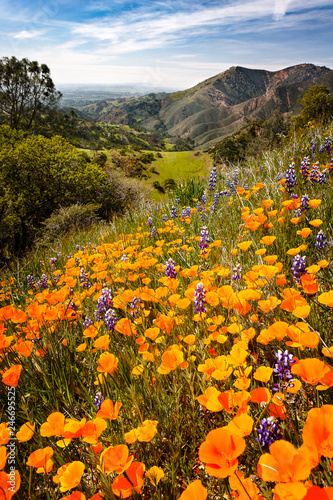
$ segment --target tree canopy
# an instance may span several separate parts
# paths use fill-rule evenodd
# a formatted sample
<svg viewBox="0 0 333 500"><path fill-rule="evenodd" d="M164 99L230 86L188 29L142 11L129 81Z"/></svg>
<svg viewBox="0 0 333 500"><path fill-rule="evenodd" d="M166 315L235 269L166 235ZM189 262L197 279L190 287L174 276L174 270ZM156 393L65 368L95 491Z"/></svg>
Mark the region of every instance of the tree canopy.
<svg viewBox="0 0 333 500"><path fill-rule="evenodd" d="M50 75L50 71L47 65L43 64L39 65L36 61L30 61L26 58L19 60L15 57L5 57L0 60L0 117L1 123L9 125L12 129L19 129L28 130L38 123L38 119L44 111L55 106L61 97L61 93L56 90Z"/></svg>

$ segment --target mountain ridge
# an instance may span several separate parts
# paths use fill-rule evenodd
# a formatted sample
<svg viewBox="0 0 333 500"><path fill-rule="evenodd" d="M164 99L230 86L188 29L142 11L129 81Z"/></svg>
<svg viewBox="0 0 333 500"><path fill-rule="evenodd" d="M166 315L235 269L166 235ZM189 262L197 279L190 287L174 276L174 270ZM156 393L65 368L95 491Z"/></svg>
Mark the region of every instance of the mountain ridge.
<svg viewBox="0 0 333 500"><path fill-rule="evenodd" d="M324 66L304 63L275 71L247 68L240 66L233 66L227 70L207 79L188 89L171 93L148 94L142 97L100 102L80 109L97 120L132 125L139 125L148 130L158 130L174 136L193 139L198 147L210 145L235 131L249 120L269 118L275 109L280 109L283 114L297 114L300 110L298 99L302 97L307 89L316 84L325 84L333 91L333 70Z"/></svg>

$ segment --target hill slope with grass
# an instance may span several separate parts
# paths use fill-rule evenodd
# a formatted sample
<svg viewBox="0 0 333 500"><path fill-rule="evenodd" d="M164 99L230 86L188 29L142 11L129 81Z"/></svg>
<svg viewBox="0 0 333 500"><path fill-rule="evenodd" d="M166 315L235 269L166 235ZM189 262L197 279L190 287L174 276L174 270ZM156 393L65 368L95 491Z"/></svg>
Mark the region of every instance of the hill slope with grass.
<svg viewBox="0 0 333 500"><path fill-rule="evenodd" d="M301 110L297 100L302 97L307 89L316 84L320 85L324 84L333 90L333 71L328 68L307 64L301 64L273 72L262 70L253 70L237 66L204 81L190 89L169 94L153 94L133 99L121 99L117 101L107 101L80 108L84 112L101 121L137 125L150 130L157 130L184 138L191 137L198 146L206 146L230 134L250 120L269 118L275 109L280 109L281 113L296 114Z"/></svg>
<svg viewBox="0 0 333 500"><path fill-rule="evenodd" d="M2 410L0 429L0 489L7 498L89 500L128 498L162 500L230 498L315 500L330 498L332 487L333 352L332 345L333 305L333 269L332 222L333 174L332 124L317 128L310 124L282 148L266 153L257 160L248 159L241 168L216 166L206 180L204 195L187 205L192 187L184 183L182 192L166 204L138 204L131 214L53 242L43 253L39 250L2 271L0 281L0 403Z"/></svg>

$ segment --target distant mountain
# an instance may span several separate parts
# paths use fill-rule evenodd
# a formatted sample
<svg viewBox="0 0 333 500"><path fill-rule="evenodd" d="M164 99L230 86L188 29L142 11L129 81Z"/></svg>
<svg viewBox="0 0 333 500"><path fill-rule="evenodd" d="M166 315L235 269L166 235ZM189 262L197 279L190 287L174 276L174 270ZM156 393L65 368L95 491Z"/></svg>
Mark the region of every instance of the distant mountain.
<svg viewBox="0 0 333 500"><path fill-rule="evenodd" d="M320 85L325 84L333 91L333 72L330 68L316 66L312 64L301 64L277 71L253 70L237 66L206 80L187 90L171 93L151 93L145 96L102 101L79 108L85 113L99 121L111 122L120 124L137 125L149 130L157 130L184 138L190 137L200 146L212 144L240 128L248 120L269 118L275 109L280 109L282 113L297 114L301 108L297 100L302 97L307 89L316 84Z"/></svg>

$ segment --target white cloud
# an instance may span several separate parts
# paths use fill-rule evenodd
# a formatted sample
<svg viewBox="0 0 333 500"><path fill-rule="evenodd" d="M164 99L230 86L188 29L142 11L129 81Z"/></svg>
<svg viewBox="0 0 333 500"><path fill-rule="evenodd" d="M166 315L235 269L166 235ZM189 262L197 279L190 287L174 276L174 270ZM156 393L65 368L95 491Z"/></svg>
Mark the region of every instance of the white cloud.
<svg viewBox="0 0 333 500"><path fill-rule="evenodd" d="M43 30L23 30L13 35L13 38L16 39L29 39L36 38L43 35L47 31Z"/></svg>

